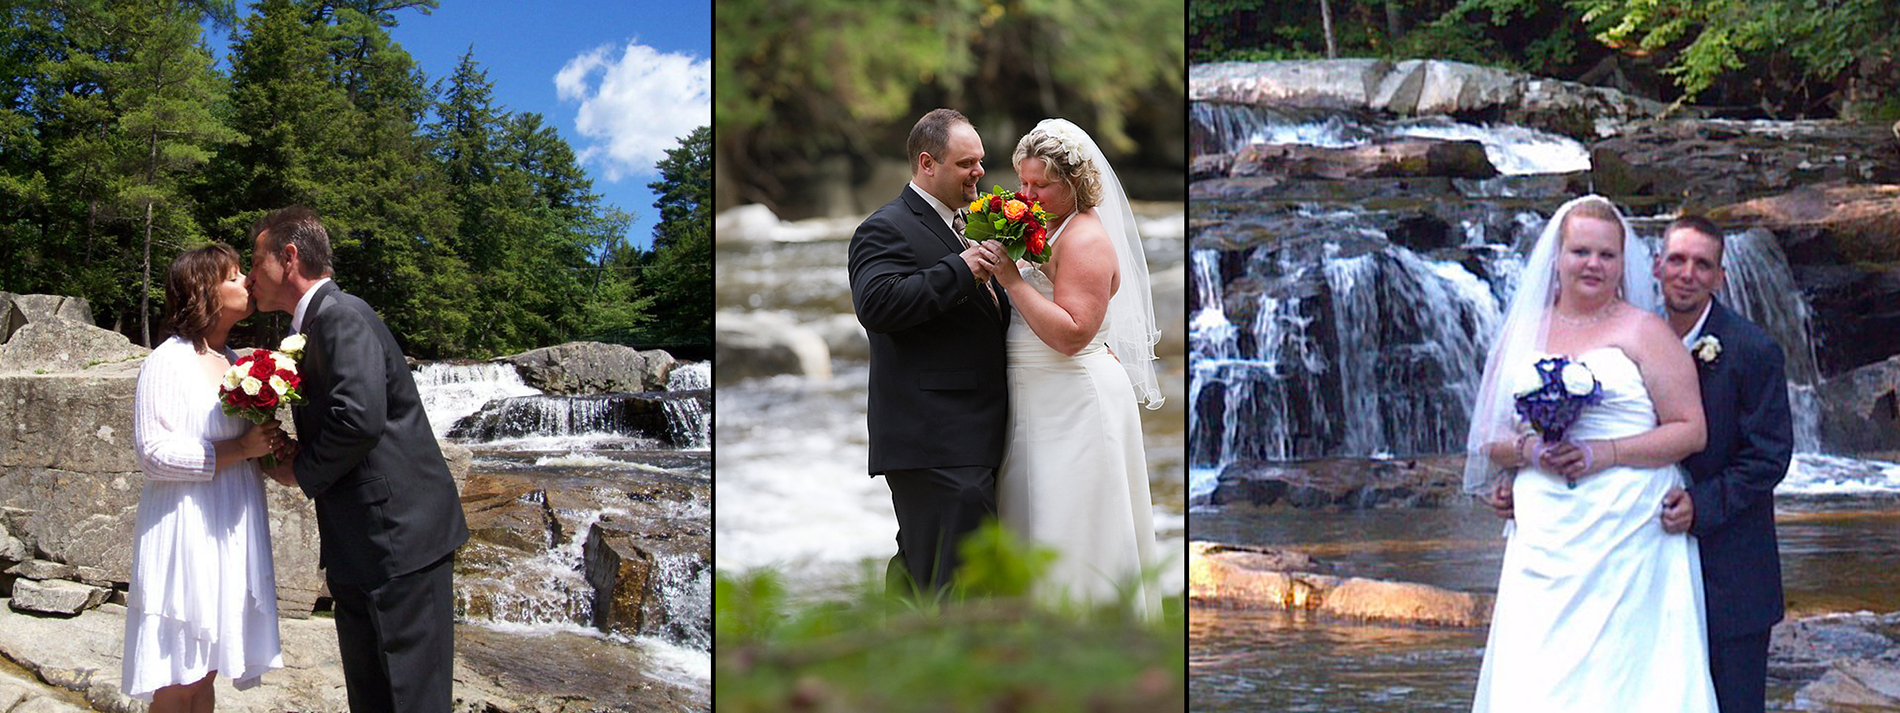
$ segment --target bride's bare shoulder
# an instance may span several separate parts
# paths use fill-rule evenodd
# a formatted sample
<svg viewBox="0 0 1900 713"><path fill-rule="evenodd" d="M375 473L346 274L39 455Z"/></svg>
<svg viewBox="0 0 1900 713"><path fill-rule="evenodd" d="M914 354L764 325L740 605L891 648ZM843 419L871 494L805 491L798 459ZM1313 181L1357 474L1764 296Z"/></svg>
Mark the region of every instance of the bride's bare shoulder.
<svg viewBox="0 0 1900 713"><path fill-rule="evenodd" d="M1624 302L1622 308L1625 312L1625 330L1632 347L1646 354L1655 354L1656 350L1667 349L1672 345L1678 350L1682 349L1680 340L1662 317Z"/></svg>

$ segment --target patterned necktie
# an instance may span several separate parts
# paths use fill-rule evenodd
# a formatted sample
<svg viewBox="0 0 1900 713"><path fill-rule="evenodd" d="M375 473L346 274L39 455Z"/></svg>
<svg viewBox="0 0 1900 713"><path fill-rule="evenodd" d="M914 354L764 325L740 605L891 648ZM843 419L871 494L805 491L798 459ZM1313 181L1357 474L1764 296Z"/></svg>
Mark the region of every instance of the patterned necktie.
<svg viewBox="0 0 1900 713"><path fill-rule="evenodd" d="M976 244L963 235L967 224L967 210L959 209L955 212L952 222L953 230L966 249ZM992 284L984 279L978 282L983 285L991 300L993 307L1000 311L1000 301Z"/></svg>

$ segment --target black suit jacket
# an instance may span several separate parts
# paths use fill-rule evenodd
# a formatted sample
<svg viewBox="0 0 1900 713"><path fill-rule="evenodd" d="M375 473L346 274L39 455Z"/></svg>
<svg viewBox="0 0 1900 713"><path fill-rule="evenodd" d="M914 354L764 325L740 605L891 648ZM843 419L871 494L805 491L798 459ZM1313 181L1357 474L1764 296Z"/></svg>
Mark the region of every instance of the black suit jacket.
<svg viewBox="0 0 1900 713"><path fill-rule="evenodd" d="M333 282L322 285L308 307L302 325L306 343L300 369L305 404L292 408L301 446L293 467L299 486L315 501L321 542L320 561L332 583L347 584L374 583L419 570L456 549L469 536L456 488L426 417L412 377L394 337L367 303L340 290Z"/></svg>
<svg viewBox="0 0 1900 713"><path fill-rule="evenodd" d="M997 287L998 308L961 258L962 244L922 195L907 185L901 196L880 208L859 226L850 243L849 272L856 315L869 334L871 371L868 401L871 475L902 469L966 466L1000 467L1005 444L1008 407L1004 343L1009 305L1006 292Z"/></svg>
<svg viewBox="0 0 1900 713"><path fill-rule="evenodd" d="M1784 616L1784 603L1774 522L1773 488L1785 477L1792 456L1793 438L1782 350L1762 329L1718 303L1712 304L1701 334L1716 336L1722 349L1714 363L1697 362L1707 427L1706 448L1681 462L1693 481L1688 489L1695 510L1691 534L1699 541L1711 639L1718 639L1766 631Z"/></svg>

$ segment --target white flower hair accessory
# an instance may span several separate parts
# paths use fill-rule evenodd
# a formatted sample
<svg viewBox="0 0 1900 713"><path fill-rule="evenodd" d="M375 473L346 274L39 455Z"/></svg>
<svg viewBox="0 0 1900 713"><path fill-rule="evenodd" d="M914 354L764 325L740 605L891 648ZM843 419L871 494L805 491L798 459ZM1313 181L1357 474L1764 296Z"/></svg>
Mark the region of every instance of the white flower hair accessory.
<svg viewBox="0 0 1900 713"><path fill-rule="evenodd" d="M1046 135L1055 139L1059 147L1060 155L1069 166L1079 166L1087 160L1087 156L1084 150L1085 141L1083 137L1070 130L1071 125L1064 123L1046 121L1037 128Z"/></svg>
<svg viewBox="0 0 1900 713"><path fill-rule="evenodd" d="M1691 351L1697 360L1704 364L1713 364L1722 352L1722 346L1720 340L1713 335L1704 335L1694 342Z"/></svg>

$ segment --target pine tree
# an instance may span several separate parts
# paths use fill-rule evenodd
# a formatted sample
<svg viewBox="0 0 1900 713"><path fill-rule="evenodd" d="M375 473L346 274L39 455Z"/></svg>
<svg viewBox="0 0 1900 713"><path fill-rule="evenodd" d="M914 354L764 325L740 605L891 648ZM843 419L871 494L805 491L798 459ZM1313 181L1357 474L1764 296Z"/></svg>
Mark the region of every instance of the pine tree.
<svg viewBox="0 0 1900 713"><path fill-rule="evenodd" d="M682 340L700 344L710 344L713 301L711 274L711 127L701 126L683 139L679 148L667 150L667 157L656 164L662 178L648 185L659 196L654 205L660 212L660 220L654 229L654 258L648 280L652 285L655 310L669 321L667 330Z"/></svg>

